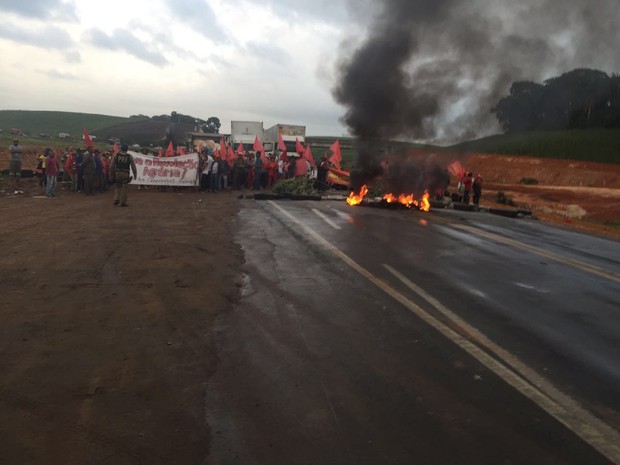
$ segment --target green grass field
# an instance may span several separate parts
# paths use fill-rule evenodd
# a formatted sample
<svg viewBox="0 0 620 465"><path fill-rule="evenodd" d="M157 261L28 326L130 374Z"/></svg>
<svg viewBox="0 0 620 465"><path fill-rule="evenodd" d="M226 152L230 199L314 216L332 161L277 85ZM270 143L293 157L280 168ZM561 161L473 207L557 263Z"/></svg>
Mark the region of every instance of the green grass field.
<svg viewBox="0 0 620 465"><path fill-rule="evenodd" d="M102 115L79 113L46 111L1 110L0 115L0 127L5 135L13 128L19 129L29 137L37 137L41 133L45 133L55 139L59 133L70 133L73 139L81 139L85 127L90 135L96 135L98 131L117 124L135 122L135 118L128 118Z"/></svg>
<svg viewBox="0 0 620 465"><path fill-rule="evenodd" d="M430 151L454 151L521 155L613 163L620 163L620 129L590 129L582 130L539 132L491 136L451 146L432 146L401 142L392 142L393 146L407 146L426 149ZM19 137L22 143L30 145L46 145L52 147L79 144L85 127L92 136L113 126L136 124L139 119L80 113L41 111L0 110L0 140L3 146L7 146L11 139L10 128L18 128L28 135ZM307 135L307 141L312 144L314 157L318 160L324 151L335 141L336 137ZM354 140L349 137L340 137L344 167L351 168L355 157ZM61 132L71 133L72 138L68 140L60 140L57 135ZM52 137L46 138L39 138L38 133L45 133ZM101 139L98 143L105 144Z"/></svg>

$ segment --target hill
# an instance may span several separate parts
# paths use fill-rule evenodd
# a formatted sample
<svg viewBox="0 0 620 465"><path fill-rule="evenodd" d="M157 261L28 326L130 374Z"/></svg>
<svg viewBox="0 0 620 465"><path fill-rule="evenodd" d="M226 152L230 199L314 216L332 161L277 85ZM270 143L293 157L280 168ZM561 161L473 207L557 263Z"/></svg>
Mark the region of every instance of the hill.
<svg viewBox="0 0 620 465"><path fill-rule="evenodd" d="M88 130L89 134L96 134L103 129L120 124L125 124L133 120L129 118L94 114L67 112L45 111L0 110L0 128L6 133L12 128L18 128L27 135L32 136L38 136L39 133L44 133L56 138L59 133L68 133L75 137L81 137L84 127Z"/></svg>

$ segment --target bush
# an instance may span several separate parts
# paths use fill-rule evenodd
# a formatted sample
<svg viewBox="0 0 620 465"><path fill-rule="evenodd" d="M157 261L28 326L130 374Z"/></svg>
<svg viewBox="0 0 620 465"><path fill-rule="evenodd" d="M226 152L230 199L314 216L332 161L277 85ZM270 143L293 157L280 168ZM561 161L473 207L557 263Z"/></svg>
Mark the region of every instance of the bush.
<svg viewBox="0 0 620 465"><path fill-rule="evenodd" d="M284 194L309 195L317 192L314 187L314 180L308 179L310 178L300 176L293 178L279 180L273 185L272 192L278 194Z"/></svg>
<svg viewBox="0 0 620 465"><path fill-rule="evenodd" d="M529 185L534 185L538 184L538 181L536 179L532 178L528 178L525 177L520 180L520 184Z"/></svg>
<svg viewBox="0 0 620 465"><path fill-rule="evenodd" d="M498 192L497 193L497 202L501 204L512 206L516 206L516 204L511 198L506 196L504 192L500 191Z"/></svg>

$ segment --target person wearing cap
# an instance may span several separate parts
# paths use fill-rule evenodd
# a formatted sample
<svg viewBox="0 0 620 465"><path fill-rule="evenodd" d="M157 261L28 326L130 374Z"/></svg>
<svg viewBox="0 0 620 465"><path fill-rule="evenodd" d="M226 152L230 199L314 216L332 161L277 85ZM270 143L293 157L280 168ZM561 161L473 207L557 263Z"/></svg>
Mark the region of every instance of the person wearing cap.
<svg viewBox="0 0 620 465"><path fill-rule="evenodd" d="M110 167L110 172L111 180L114 184L114 199L113 204L122 207L127 207L127 186L131 181L130 168L135 179L137 176L137 171L135 163L132 156L128 152L128 146L123 144L120 151L113 158Z"/></svg>
<svg viewBox="0 0 620 465"><path fill-rule="evenodd" d="M22 167L22 154L23 150L20 144L18 139L14 139L12 144L9 147L9 152L10 156L9 163L9 177L15 179L15 194L24 194L20 187L20 182Z"/></svg>

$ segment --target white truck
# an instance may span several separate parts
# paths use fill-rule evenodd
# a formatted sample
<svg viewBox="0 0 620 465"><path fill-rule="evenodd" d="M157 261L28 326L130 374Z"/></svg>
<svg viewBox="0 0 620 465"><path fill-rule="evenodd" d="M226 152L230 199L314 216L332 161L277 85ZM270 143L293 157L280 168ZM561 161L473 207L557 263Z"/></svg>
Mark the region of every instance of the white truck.
<svg viewBox="0 0 620 465"><path fill-rule="evenodd" d="M231 129L230 142L232 145L234 150L236 151L238 146L242 143L245 150L253 150L253 145L257 135L261 142L264 142L265 138L265 134L263 122L253 121L231 121Z"/></svg>
<svg viewBox="0 0 620 465"><path fill-rule="evenodd" d="M303 144L305 144L306 127L302 125L284 124L277 124L265 130L265 140L264 145L267 152L273 151L277 150L278 139L278 135L282 136L283 141L287 148L287 152L291 154L296 153L296 138Z"/></svg>

